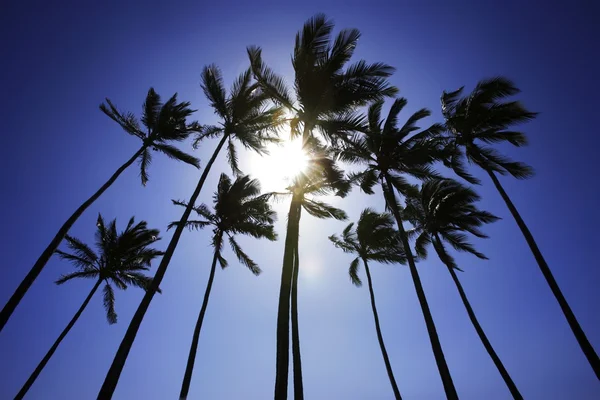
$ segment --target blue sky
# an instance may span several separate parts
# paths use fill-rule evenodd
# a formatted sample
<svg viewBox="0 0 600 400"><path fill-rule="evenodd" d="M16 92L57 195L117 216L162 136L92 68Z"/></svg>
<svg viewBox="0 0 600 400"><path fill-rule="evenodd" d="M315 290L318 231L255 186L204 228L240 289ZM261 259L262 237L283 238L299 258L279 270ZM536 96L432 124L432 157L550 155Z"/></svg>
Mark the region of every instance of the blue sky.
<svg viewBox="0 0 600 400"><path fill-rule="evenodd" d="M3 228L0 301L3 305L60 225L76 207L139 147L97 108L107 96L123 109L138 112L150 85L166 98L175 92L199 110L194 117L204 124L216 121L199 88L200 69L207 63L220 65L229 84L247 65L245 46L262 45L265 59L276 71L291 77L290 57L295 32L317 11L334 18L338 28L355 27L363 31L356 57L393 64L398 70L392 81L410 101L404 116L423 106L434 110L429 122L440 122L439 99L442 90L474 85L478 79L499 74L512 78L523 91L521 99L541 116L525 127L531 146L506 152L535 166L538 175L529 182L501 180L532 230L564 293L596 349L600 351L600 275L594 249L598 242L597 136L593 117L597 112L600 62L590 45L599 8L592 1L546 2L542 8L530 2L422 2L410 4L347 1L237 4L219 0L216 4L108 1L96 4L66 3L61 7L44 2L12 2L4 5L0 16L2 72L1 220ZM515 224L485 176L481 206L504 219L486 228L492 239L475 242L491 260L486 263L461 254L456 259L465 271L460 277L484 329L524 396L529 399L600 399L600 385L590 369ZM306 399L393 399L375 336L367 289L352 287L346 272L351 258L333 248L325 237L342 229L346 223L317 221L305 214L301 224L299 308ZM231 259L230 268L217 274L200 341L190 398L221 399L264 399L272 397L275 361L275 323L283 244L241 240L264 271L258 279ZM184 234L162 286L163 294L155 298L138 335L114 398L164 399L177 397L210 263L209 232ZM0 336L0 399L13 396L80 305L94 282L82 281L58 287L52 282L72 266L53 258L29 292ZM131 289L117 293L118 325L107 325L99 295L92 302L30 391L30 399L94 399L142 293ZM401 393L408 399L441 399L443 392L408 270L402 266L371 266L383 333ZM509 394L468 320L449 275L434 257L418 266L451 372L461 399L509 399ZM168 222L178 218L180 210L170 205L170 198L188 199L201 172L156 155L151 167L149 185L143 188L133 167L76 223L71 233L90 242L98 212L123 224L133 215L164 231ZM365 206L383 209L380 199L355 192L346 200L335 202L355 220ZM218 161L200 197L209 202L220 172L227 171L224 154ZM195 153L205 162L215 145L208 142ZM283 238L286 217L283 203L277 228ZM253 159L244 155L241 166L252 173ZM171 232L163 232L160 248L167 246Z"/></svg>

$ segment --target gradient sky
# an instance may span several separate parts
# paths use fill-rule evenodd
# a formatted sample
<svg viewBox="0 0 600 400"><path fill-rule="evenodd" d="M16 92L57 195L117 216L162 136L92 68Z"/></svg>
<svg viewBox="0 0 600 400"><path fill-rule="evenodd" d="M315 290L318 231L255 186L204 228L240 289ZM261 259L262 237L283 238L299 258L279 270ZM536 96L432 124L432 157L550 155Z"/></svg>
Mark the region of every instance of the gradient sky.
<svg viewBox="0 0 600 400"><path fill-rule="evenodd" d="M247 66L246 45L262 45L265 59L276 71L291 77L290 57L295 33L317 11L335 19L337 28L356 27L363 32L356 56L397 66L393 82L410 101L404 116L423 106L434 110L429 123L440 121L439 98L442 90L474 85L480 78L503 74L513 79L523 91L521 99L541 116L524 128L532 145L508 153L535 166L538 175L529 182L501 180L532 230L556 278L593 345L600 351L600 272L594 250L599 241L597 125L600 62L592 45L599 8L593 1L545 2L542 7L524 1L434 2L400 2L352 1L250 2L246 4L190 2L74 2L60 7L52 2L12 1L0 6L2 88L1 231L0 303L4 304L63 221L140 145L97 109L106 96L123 109L138 113L150 85L166 98L175 92L199 110L194 117L204 124L216 121L198 85L202 66L213 62L222 67L227 85ZM522 237L500 198L484 177L481 206L504 219L486 228L492 239L474 242L491 260L485 263L462 254L456 258L465 272L459 275L484 329L526 399L599 399L600 385L590 369ZM346 272L351 258L332 247L325 238L346 226L341 222L320 222L304 214L301 224L299 307L306 399L393 399L375 335L367 289L352 287ZM275 365L275 324L283 244L241 240L265 272L257 279L226 251L231 267L217 274L200 341L190 399L271 399ZM184 233L162 285L163 294L156 296L142 325L114 395L116 399L170 399L178 396L192 333L205 287L211 256L208 232ZM73 282L57 288L53 281L72 266L53 257L0 335L0 399L12 398L92 288L93 281ZM96 395L142 293L133 289L116 293L119 324L108 326L98 293L30 391L30 399L92 399ZM371 266L383 332L400 390L406 399L438 400L444 395L409 273L403 266ZM468 320L450 276L434 257L418 265L450 369L461 399L509 399L509 394ZM170 198L188 199L201 172L157 154L151 167L149 185L143 188L133 167L79 220L70 233L91 242L98 212L122 226L132 214L161 230L182 211L170 204ZM378 196L369 197L354 191L347 200L334 201L355 220L365 206L383 210ZM222 154L211 173L200 199L209 202L221 170L229 172ZM276 228L283 239L287 203L276 206L281 215ZM205 163L215 144L207 141L195 154ZM248 173L261 169L245 154L241 164ZM171 232L163 232L159 248L166 248Z"/></svg>

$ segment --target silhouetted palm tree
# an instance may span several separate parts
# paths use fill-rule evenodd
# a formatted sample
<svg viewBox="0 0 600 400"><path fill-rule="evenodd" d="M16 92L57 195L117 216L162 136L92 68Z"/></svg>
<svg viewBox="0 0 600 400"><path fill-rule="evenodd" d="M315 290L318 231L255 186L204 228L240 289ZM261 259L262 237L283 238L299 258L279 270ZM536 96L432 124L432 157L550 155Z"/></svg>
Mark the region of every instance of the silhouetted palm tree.
<svg viewBox="0 0 600 400"><path fill-rule="evenodd" d="M171 158L199 167L199 161L194 157L172 146L169 142L177 142L185 140L190 134L198 129L198 123L187 124L186 119L195 111L189 108L190 102L177 103L177 93L163 104L158 94L151 88L148 92L143 108L141 121L143 129L133 113L123 113L117 110L110 100L106 98L106 104L101 104L100 109L123 128L129 134L136 137L142 141L142 147L128 160L89 198L66 220L9 300L0 313L0 332L27 291L41 272L72 226L88 207L98 199L135 160L139 159L141 180L144 186L148 179L147 169L151 161L151 150L161 152Z"/></svg>
<svg viewBox="0 0 600 400"><path fill-rule="evenodd" d="M111 283L119 289L125 290L128 286L132 286L147 289L152 279L143 273L148 270L153 259L159 256L163 253L150 247L158 239L159 231L155 229L148 229L145 220L135 224L133 216L129 221L125 230L119 233L116 227L116 219L106 225L100 214L97 220L96 240L97 254L89 246L74 237L66 236L67 245L71 252L55 251L60 257L73 263L78 270L62 276L56 283L60 285L72 279L79 278L94 279L96 282L81 306L49 350L14 399L22 399L31 387L58 347L74 325L99 287L103 282L103 300L109 324L117 323L117 316L114 305L115 299L114 290Z"/></svg>
<svg viewBox="0 0 600 400"><path fill-rule="evenodd" d="M478 252L468 240L467 234L472 234L478 238L488 238L479 228L484 224L496 221L498 218L488 212L477 209L474 203L481 198L472 190L453 180L445 179L425 182L421 188L419 196L408 199L404 214L406 218L415 227L409 232L409 236L416 236L415 247L417 255L422 259L427 258L427 245L432 244L439 258L447 266L471 321L480 339L510 391L514 399L519 399L523 398L492 346L479 323L456 274L457 266L453 258L446 250L444 242L448 243L458 251L468 252L481 259L488 259L482 253Z"/></svg>
<svg viewBox="0 0 600 400"><path fill-rule="evenodd" d="M315 129L329 141L335 143L344 138L362 124L362 119L354 113L356 107L364 105L371 101L394 95L398 90L390 85L387 79L395 69L383 63L368 64L363 60L347 65L352 57L361 32L356 29L341 30L334 39L332 33L335 24L323 14L317 14L305 23L302 30L297 33L292 60L295 73L294 84L294 97L283 79L265 64L262 59L262 50L258 47L252 46L247 48L254 77L264 92L276 103L288 109L293 116L289 119L292 137L302 135L304 148L308 151L307 146L315 145L322 148L315 135ZM275 398L279 400L287 399L288 369L288 342L289 328L287 320L281 321L290 311L280 309L278 316L278 335ZM282 273L291 275L283 279L293 278L293 249L288 249L290 270ZM302 387L296 388L301 382L301 377L295 377L295 399L299 400L302 392ZM294 214L299 213L299 206L293 201ZM280 308L284 305L280 296ZM289 300L283 301L289 308Z"/></svg>
<svg viewBox="0 0 600 400"><path fill-rule="evenodd" d="M216 268L217 260L222 268L226 268L228 264L222 253L223 239L226 235L232 250L240 262L251 270L252 274L259 275L261 271L257 264L243 251L235 239L235 234L248 235L260 239L276 240L273 224L276 215L268 203L268 196L260 196L260 183L255 180L251 180L249 176L240 176L232 183L229 177L225 174L221 174L217 191L213 196L214 212L210 211L209 207L205 205L196 206L192 209L203 219L199 220L188 220L185 225L191 229L200 229L207 226L213 226L212 244L214 252L209 278L202 305L196 324L180 394L180 399L186 399L189 391L201 328L208 303ZM174 200L174 204L187 208L188 204ZM170 226L177 226L178 222L174 222Z"/></svg>
<svg viewBox="0 0 600 400"><path fill-rule="evenodd" d="M461 177L472 183L480 182L467 172L463 160L476 164L488 174L518 225L537 262L539 267L569 324L581 348L599 380L600 378L600 359L586 336L552 274L552 273L530 231L495 174L505 175L509 174L518 179L525 179L533 175L532 168L521 162L513 161L485 144L508 143L518 147L528 144L524 133L510 129L514 125L532 120L538 114L528 111L519 101L509 101L508 98L521 92L511 81L501 76L480 81L469 95L461 97L463 88L449 93L444 92L441 98L442 110L448 130L445 140L448 147L452 152L445 163Z"/></svg>
<svg viewBox="0 0 600 400"><path fill-rule="evenodd" d="M292 137L303 135L305 139L316 129L327 138L335 141L342 135L352 133L360 123L360 119L354 113L356 107L365 105L372 101L395 95L399 91L386 80L396 70L388 65L380 62L369 64L362 60L349 64L361 35L358 29L343 29L333 39L334 22L322 14L317 14L306 22L296 36L292 62L295 74L293 96L284 79L271 70L262 60L262 50L254 45L247 49L254 75L260 86L271 99L289 110L292 114L290 121Z"/></svg>
<svg viewBox="0 0 600 400"><path fill-rule="evenodd" d="M447 397L454 400L458 398L442 349L411 250L401 216L401 207L395 195L395 190L405 196L416 192L416 187L406 179L407 176L423 180L433 178L438 176L430 165L442 155L437 141L431 139L443 132L443 126L436 124L413 135L419 128L415 125L419 120L430 115L430 110L422 109L413 114L401 128L397 127L398 115L407 103L406 99L400 98L395 100L385 121L380 120L383 101L378 101L370 105L367 116L368 126L363 129L363 134L354 134L352 138L346 141L344 147L338 152L341 159L348 162L362 164L368 167L362 172L351 174L351 180L358 184L364 192L372 194L374 185L380 182L386 203L396 220L402 244L405 249L411 275L423 314L437 365Z"/></svg>
<svg viewBox="0 0 600 400"><path fill-rule="evenodd" d="M394 222L390 214L380 214L368 208L362 212L355 230L353 230L354 223L350 223L343 231L340 239L335 234L329 237L335 246L350 254L358 255L350 264L349 273L352 283L359 287L363 285L358 275L359 264L362 259L368 282L371 303L377 336L389 379L396 399L401 399L401 395L394 377L391 365L383 339L379 319L368 261L384 263L406 263L406 257L397 232L393 227Z"/></svg>
<svg viewBox="0 0 600 400"><path fill-rule="evenodd" d="M234 172L238 173L236 150L232 141L238 140L244 147L266 155L266 144L278 141L275 132L281 122L282 111L279 107L268 107L268 98L255 84L251 84L251 72L248 70L240 75L233 85L227 97L220 70L213 64L202 69L201 86L215 112L222 119L218 126L202 126L194 145L207 138L222 137L205 167L196 187L190 198L171 239L155 275L152 287L147 291L134 316L111 365L99 394L99 398L110 398L115 389L127 357L146 312L154 295L155 289L160 285L187 221L213 164L225 143L228 143L228 158Z"/></svg>
<svg viewBox="0 0 600 400"><path fill-rule="evenodd" d="M347 217L344 211L313 198L313 196L330 195L344 196L349 192L350 186L343 173L327 155L322 150L317 151L315 146L311 145L305 149L310 152L307 171L299 173L292 181L286 192L270 194L276 199L286 196L292 197L288 215L279 300L277 323L277 366L275 399L286 398L287 394L287 379L289 372L290 300L291 302L292 337L292 351L294 370L294 399L303 399L303 388L299 337L297 299L297 284L299 268L298 252L299 238L299 226L302 209L317 218L322 219L332 218L343 221Z"/></svg>

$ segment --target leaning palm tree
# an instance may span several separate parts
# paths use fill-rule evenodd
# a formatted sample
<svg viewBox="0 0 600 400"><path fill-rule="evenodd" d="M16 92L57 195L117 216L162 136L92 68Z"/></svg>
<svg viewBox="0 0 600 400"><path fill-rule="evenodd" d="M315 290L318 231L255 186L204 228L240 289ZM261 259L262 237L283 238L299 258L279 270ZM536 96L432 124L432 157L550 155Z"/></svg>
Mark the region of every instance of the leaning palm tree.
<svg viewBox="0 0 600 400"><path fill-rule="evenodd" d="M381 214L367 208L361 214L355 230L354 223L350 223L343 231L340 239L335 234L329 237L335 246L347 253L358 255L350 264L349 271L351 282L358 287L363 286L358 274L360 261L362 260L367 278L371 303L377 336L389 379L396 399L402 399L394 376L391 365L383 339L375 299L372 281L368 263L370 261L382 263L406 263L406 258L397 233L393 227L394 223L391 215L385 213Z"/></svg>
<svg viewBox="0 0 600 400"><path fill-rule="evenodd" d="M198 123L187 124L186 119L195 111L190 108L190 102L177 103L177 94L173 95L167 102L162 103L159 95L151 88L148 92L144 103L141 121L143 129L134 114L120 112L109 99L99 107L103 112L116 122L129 134L138 138L143 143L135 154L120 167L116 171L111 177L66 220L9 300L0 313L0 331L1 331L19 303L43 269L70 229L87 208L95 202L117 179L123 172L137 160L139 160L141 181L144 186L148 180L148 174L147 170L152 158L152 150L162 153L173 159L199 167L199 160L168 143L173 142L179 142L188 138L190 134L198 129Z"/></svg>
<svg viewBox="0 0 600 400"><path fill-rule="evenodd" d="M148 229L145 220L135 224L133 216L129 221L125 230L119 233L116 227L116 219L106 225L101 215L97 218L96 245L98 252L94 252L87 244L71 236L65 236L67 246L72 252L56 251L60 258L69 261L75 265L76 271L63 276L55 282L59 285L76 278L94 279L95 283L90 292L78 310L25 383L15 398L20 400L24 397L55 352L60 344L75 324L100 286L104 283L103 292L103 301L109 325L117 322L117 316L114 305L115 299L114 290L111 283L119 289L125 290L129 285L147 290L152 279L143 273L149 270L152 260L163 253L150 247L158 239L159 231L155 229Z"/></svg>
<svg viewBox="0 0 600 400"><path fill-rule="evenodd" d="M449 93L444 92L441 98L442 110L448 131L443 139L447 147L451 152L445 163L461 177L474 184L479 183L477 179L468 173L464 164L465 159L481 168L487 173L506 204L522 233L542 273L561 308L582 350L596 375L600 380L600 359L585 334L558 285L533 236L498 179L497 174L504 175L508 174L518 179L525 179L533 175L532 168L521 162L513 161L485 144L506 143L519 147L527 144L527 138L523 132L511 130L511 126L534 119L537 113L528 111L520 102L506 100L521 91L509 80L501 76L480 81L469 95L461 97L463 88Z"/></svg>
<svg viewBox="0 0 600 400"><path fill-rule="evenodd" d="M480 238L488 238L479 228L484 224L496 221L497 217L488 212L479 210L474 203L480 199L479 195L472 190L453 180L447 179L426 181L422 186L418 196L408 199L404 214L405 218L415 227L408 234L416 237L415 250L420 259L426 259L428 245L432 244L440 260L446 265L455 284L468 315L478 335L490 357L503 378L514 399L519 399L523 398L502 362L489 341L477 319L456 273L459 269L455 261L444 246L444 241L458 251L470 253L481 259L488 259L485 255L477 251L468 240L467 233Z"/></svg>
<svg viewBox="0 0 600 400"><path fill-rule="evenodd" d="M413 114L401 128L397 126L399 113L407 103L406 99L400 98L394 101L385 121L380 120L383 101L377 101L370 105L366 119L368 122L362 134L354 134L338 152L341 159L348 162L361 164L367 167L364 171L352 174L350 178L366 193L372 194L374 185L380 183L387 206L396 220L402 245L405 249L410 272L425 321L436 362L447 397L452 400L458 398L445 358L411 250L401 216L401 207L396 196L396 191L404 196L414 194L416 190L415 186L408 181L407 177L424 180L437 177L437 173L431 168L431 164L442 156L438 143L431 139L439 134L444 128L437 123L417 133L412 133L420 129L416 125L419 120L430 115L429 110L422 109Z"/></svg>
<svg viewBox="0 0 600 400"><path fill-rule="evenodd" d="M262 61L262 50L254 45L247 49L254 75L261 88L272 100L289 110L292 115L289 121L293 137L303 135L305 139L316 129L327 138L335 141L356 129L361 120L353 113L356 107L365 105L372 101L395 95L399 91L386 79L393 74L394 68L384 63L376 62L369 65L364 59L348 65L352 57L361 34L358 29L344 29L333 38L334 22L323 14L317 14L306 22L296 36L292 62L295 74L294 85L294 96L283 79Z"/></svg>
<svg viewBox="0 0 600 400"><path fill-rule="evenodd" d="M153 283L142 300L130 324L115 356L99 393L99 398L110 398L114 392L123 368L145 314L164 276L192 210L213 164L225 143L228 143L228 159L234 172L239 172L237 165L237 154L234 144L235 139L245 147L261 154L266 154L266 145L278 141L276 131L281 123L282 110L277 107L269 107L267 97L260 88L251 82L251 73L248 69L234 82L228 97L224 87L222 75L218 67L211 65L202 69L201 86L212 107L221 120L219 125L201 127L195 141L195 147L205 138L221 137L199 180L175 229L172 237L154 276Z"/></svg>
<svg viewBox="0 0 600 400"><path fill-rule="evenodd" d="M303 388L299 336L297 300L297 283L300 264L298 256L300 218L303 209L310 215L320 219L333 218L339 220L347 219L346 213L342 210L315 199L314 196L331 195L337 195L343 197L348 193L350 186L343 173L323 151L316 152L316 145L310 145L305 148L310 151L307 170L298 174L284 192L270 194L276 199L291 196L291 200L286 233L280 289L277 322L277 347L275 399L287 399L287 388L289 369L290 311L292 323L292 351L294 370L294 399L303 399Z"/></svg>
<svg viewBox="0 0 600 400"><path fill-rule="evenodd" d="M209 226L213 227L212 245L214 249L209 278L202 305L196 324L180 394L180 399L186 399L189 391L199 338L214 278L217 261L223 269L229 264L222 254L224 237L228 235L228 240L232 250L240 262L248 268L254 275L259 275L261 271L257 264L245 253L235 239L235 234L248 235L260 239L277 240L273 225L275 218L275 213L268 203L268 196L260 196L260 182L250 179L248 175L239 177L232 183L230 178L225 174L221 174L217 191L213 197L214 209L212 213L207 205L194 206L193 210L203 219L197 220L188 220L185 225L191 229L199 229ZM187 203L174 200L174 204L187 207ZM174 222L170 226L177 226L179 222Z"/></svg>

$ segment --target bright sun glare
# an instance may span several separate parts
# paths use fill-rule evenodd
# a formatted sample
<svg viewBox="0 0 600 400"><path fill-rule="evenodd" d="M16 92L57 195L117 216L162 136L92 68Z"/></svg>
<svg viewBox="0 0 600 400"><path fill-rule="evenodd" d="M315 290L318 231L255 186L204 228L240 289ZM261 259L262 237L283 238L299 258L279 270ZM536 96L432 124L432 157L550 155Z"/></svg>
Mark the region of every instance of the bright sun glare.
<svg viewBox="0 0 600 400"><path fill-rule="evenodd" d="M250 174L261 182L262 191L283 191L289 184L292 179L306 168L308 159L302 148L302 140L298 139L291 141L286 141L279 145L270 145L268 148L269 154L262 156L253 153L250 162Z"/></svg>

